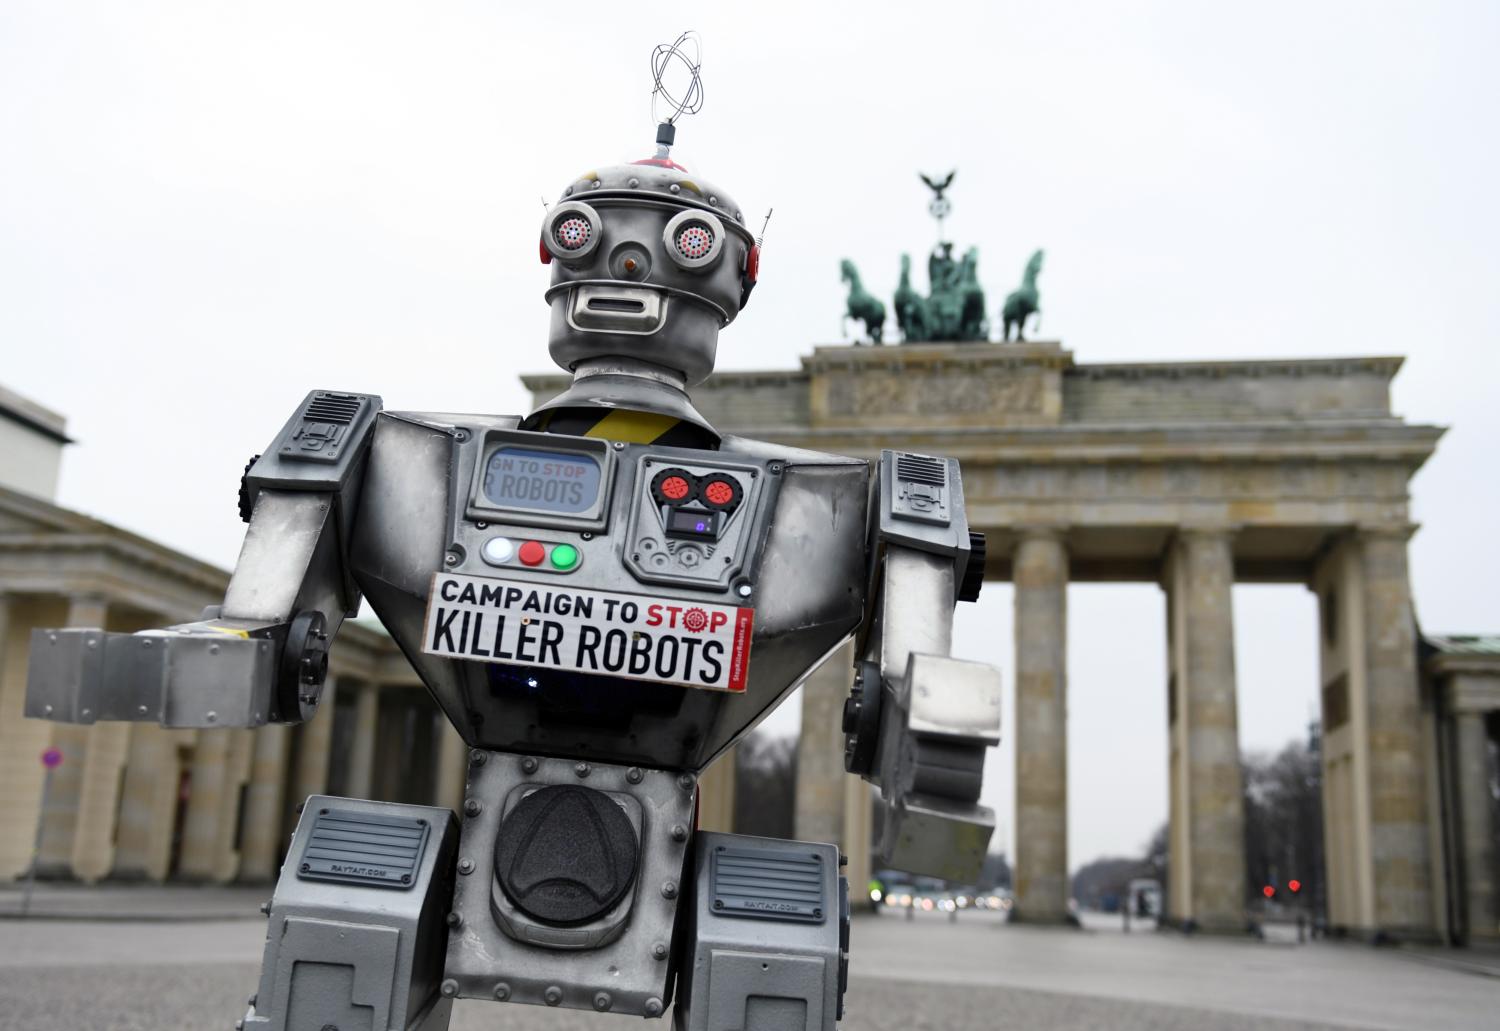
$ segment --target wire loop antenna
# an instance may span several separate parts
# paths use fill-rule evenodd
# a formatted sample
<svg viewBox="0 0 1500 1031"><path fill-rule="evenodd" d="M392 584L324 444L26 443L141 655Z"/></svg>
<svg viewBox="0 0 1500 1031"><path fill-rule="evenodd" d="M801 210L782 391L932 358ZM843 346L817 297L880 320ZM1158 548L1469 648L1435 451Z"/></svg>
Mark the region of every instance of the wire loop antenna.
<svg viewBox="0 0 1500 1031"><path fill-rule="evenodd" d="M675 122L684 115L694 114L701 110L704 100L704 90L701 78L702 48L701 40L696 31L683 32L672 44L660 44L652 51L651 66L653 79L652 100L652 116L657 122L657 159L667 159L675 139ZM670 75L674 80L670 87L666 81ZM663 109L669 110L665 117L660 114Z"/></svg>

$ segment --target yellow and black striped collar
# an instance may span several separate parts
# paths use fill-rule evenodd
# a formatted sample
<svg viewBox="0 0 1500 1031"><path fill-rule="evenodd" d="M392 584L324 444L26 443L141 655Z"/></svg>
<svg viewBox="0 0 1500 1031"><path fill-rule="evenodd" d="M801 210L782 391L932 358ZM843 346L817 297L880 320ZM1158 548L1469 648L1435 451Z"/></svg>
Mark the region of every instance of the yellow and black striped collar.
<svg viewBox="0 0 1500 1031"><path fill-rule="evenodd" d="M719 437L709 429L678 417L661 413L621 408L591 407L564 407L541 411L525 421L522 428L557 434L587 437L642 444L653 444L702 450L718 450Z"/></svg>

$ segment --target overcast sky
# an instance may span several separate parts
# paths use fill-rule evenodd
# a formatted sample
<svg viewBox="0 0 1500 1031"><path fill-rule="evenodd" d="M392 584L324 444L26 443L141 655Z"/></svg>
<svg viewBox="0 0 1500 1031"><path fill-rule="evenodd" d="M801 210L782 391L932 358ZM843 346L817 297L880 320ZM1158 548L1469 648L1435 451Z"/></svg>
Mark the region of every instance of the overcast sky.
<svg viewBox="0 0 1500 1031"><path fill-rule="evenodd" d="M704 36L705 111L682 124L676 157L757 215L774 206L755 302L721 338L721 368L790 368L814 344L839 342L839 258L855 259L871 291L889 298L903 250L920 260L935 238L918 172L957 169L948 234L962 248L977 244L992 315L1033 248L1045 246L1044 329L1084 362L1404 353L1394 405L1409 420L1452 427L1414 486L1413 574L1420 620L1429 631L1500 630L1496 534L1500 277L1496 114L1500 7L1485 3L1011 4L544 5L488 3L97 3L9 0L0 5L0 382L66 414L78 443L65 462L60 501L229 567L241 540L234 499L239 473L311 387L379 392L391 408L518 412L528 403L516 375L549 368L536 241L543 203L586 168L647 155L652 138L647 60L652 46L691 26ZM1166 813L1164 603L1155 585L1081 586L1070 590L1070 861L1137 849ZM1240 588L1235 592L1242 747L1273 750L1302 732L1317 697L1313 599L1302 587ZM1013 683L1009 588L994 584L960 615L959 651L998 663ZM1009 841L1013 790L1009 744L992 760L986 791Z"/></svg>

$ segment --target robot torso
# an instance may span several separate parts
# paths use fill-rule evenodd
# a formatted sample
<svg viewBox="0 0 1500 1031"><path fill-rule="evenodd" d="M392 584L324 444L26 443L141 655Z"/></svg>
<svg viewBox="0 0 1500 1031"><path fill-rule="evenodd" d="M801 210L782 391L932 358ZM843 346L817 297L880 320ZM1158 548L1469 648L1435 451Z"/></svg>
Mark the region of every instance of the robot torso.
<svg viewBox="0 0 1500 1031"><path fill-rule="evenodd" d="M770 711L861 623L866 606L869 470L867 462L730 437L714 452L518 430L516 417L383 412L377 419L349 551L352 576L447 715L471 747L699 771Z"/></svg>

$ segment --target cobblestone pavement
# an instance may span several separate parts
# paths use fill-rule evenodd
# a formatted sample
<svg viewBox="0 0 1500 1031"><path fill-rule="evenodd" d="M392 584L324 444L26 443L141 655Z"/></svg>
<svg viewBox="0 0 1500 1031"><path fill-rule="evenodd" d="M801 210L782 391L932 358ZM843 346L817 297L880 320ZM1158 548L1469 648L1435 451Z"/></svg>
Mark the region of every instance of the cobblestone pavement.
<svg viewBox="0 0 1500 1031"><path fill-rule="evenodd" d="M1126 935L1015 927L973 917L955 924L931 916L913 920L865 918L855 923L853 976L845 1031L951 1031L955 1029L1215 1029L1410 1028L1490 1026L1500 982L1373 949L1327 945L1298 947L1150 934ZM264 927L259 921L107 922L56 920L0 920L0 1031L229 1031L254 987ZM588 1031L637 1026L618 1016L463 1002L456 1008L452 1031Z"/></svg>

